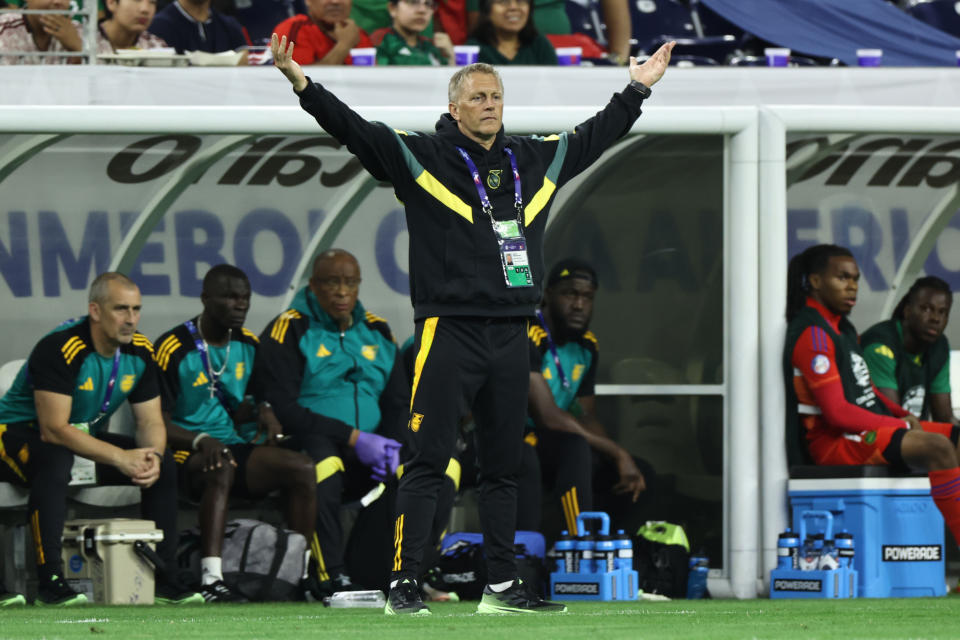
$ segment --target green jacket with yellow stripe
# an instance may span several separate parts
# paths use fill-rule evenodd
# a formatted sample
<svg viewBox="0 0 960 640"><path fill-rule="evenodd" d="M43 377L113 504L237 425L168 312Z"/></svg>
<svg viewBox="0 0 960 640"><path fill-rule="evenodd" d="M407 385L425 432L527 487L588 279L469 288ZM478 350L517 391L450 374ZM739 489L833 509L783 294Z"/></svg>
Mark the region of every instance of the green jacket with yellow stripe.
<svg viewBox="0 0 960 640"><path fill-rule="evenodd" d="M398 131L384 124L365 120L320 85L310 82L299 95L301 105L329 133L346 146L375 178L392 183L397 198L404 204L409 235L409 278L415 319L437 316L532 316L541 298L544 271L543 238L548 212L557 189L597 160L602 152L627 133L641 112L642 94L629 86L614 95L602 110L570 131L548 136L507 136L501 128L489 150L464 135L449 114L441 115L434 134ZM476 184L458 148L470 156L492 203L494 220L517 220L513 171L504 149L509 148L517 160L522 196L521 224L526 240L533 287L507 288L498 244L490 218L482 209Z"/></svg>
<svg viewBox="0 0 960 640"><path fill-rule="evenodd" d="M307 286L296 295L290 308L268 324L262 335L258 354L258 375L265 376L264 395L271 403L286 432L295 433L300 430L318 429L336 442L346 442L353 428L368 432L379 430L382 421L381 402L394 373L397 350L392 334L385 320L365 311L359 300L353 312L353 324L343 332L321 306Z"/></svg>

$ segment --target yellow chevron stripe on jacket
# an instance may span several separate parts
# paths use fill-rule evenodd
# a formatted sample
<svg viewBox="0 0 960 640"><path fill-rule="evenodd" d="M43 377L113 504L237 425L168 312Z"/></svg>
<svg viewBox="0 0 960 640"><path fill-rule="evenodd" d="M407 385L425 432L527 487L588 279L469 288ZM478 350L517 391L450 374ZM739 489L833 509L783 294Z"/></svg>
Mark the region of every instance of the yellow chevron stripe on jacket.
<svg viewBox="0 0 960 640"><path fill-rule="evenodd" d="M171 334L161 343L159 347L154 353L154 360L163 371L167 370L172 353L181 347L181 343L176 336Z"/></svg>
<svg viewBox="0 0 960 640"><path fill-rule="evenodd" d="M524 210L524 225L529 226L535 218L543 209L549 201L556 189L556 184L549 179L545 177L542 186L536 193Z"/></svg>
<svg viewBox="0 0 960 640"><path fill-rule="evenodd" d="M154 347L151 341L144 335L139 333L135 333L133 337L132 342L135 346L139 346L145 348L152 354L154 353Z"/></svg>
<svg viewBox="0 0 960 640"><path fill-rule="evenodd" d="M536 324L531 324L528 328L528 337L535 345L539 346L544 338L547 334L545 330L540 326Z"/></svg>
<svg viewBox="0 0 960 640"><path fill-rule="evenodd" d="M72 336L61 348L61 352L63 353L66 364L71 364L76 355L81 351L87 347L83 340L77 336Z"/></svg>
<svg viewBox="0 0 960 640"><path fill-rule="evenodd" d="M597 339L595 335L592 331L588 331L583 334L583 337L592 342L596 345L598 345L598 343Z"/></svg>
<svg viewBox="0 0 960 640"><path fill-rule="evenodd" d="M302 318L302 315L294 309L290 309L279 315L275 322L271 330L270 337L279 343L283 344L290 320Z"/></svg>
<svg viewBox="0 0 960 640"><path fill-rule="evenodd" d="M256 343L259 343L259 337L245 327L241 329L243 334L244 335L251 339Z"/></svg>
<svg viewBox="0 0 960 640"><path fill-rule="evenodd" d="M461 199L453 193L429 172L425 169L414 179L417 184L440 202L471 223L473 223L472 208Z"/></svg>

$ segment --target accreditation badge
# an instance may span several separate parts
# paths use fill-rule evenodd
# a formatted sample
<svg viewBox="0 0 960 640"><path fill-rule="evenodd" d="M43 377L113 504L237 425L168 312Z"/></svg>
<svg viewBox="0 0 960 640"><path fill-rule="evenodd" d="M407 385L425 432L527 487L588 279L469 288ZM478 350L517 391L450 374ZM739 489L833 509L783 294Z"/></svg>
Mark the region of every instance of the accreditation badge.
<svg viewBox="0 0 960 640"><path fill-rule="evenodd" d="M521 237L503 241L500 247L501 259L506 283L509 288L529 287L533 286L533 282L528 259L525 239Z"/></svg>
<svg viewBox="0 0 960 640"><path fill-rule="evenodd" d="M532 274L530 270L526 242L517 220L498 221L494 220L493 225L499 244L502 267L507 287L512 288L529 287L533 286Z"/></svg>

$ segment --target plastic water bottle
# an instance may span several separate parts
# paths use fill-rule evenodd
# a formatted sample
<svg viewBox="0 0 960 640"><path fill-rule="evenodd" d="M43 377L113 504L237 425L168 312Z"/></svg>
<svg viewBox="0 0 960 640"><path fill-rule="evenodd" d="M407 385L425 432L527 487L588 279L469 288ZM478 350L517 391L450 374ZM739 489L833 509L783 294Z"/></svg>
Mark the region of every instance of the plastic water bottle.
<svg viewBox="0 0 960 640"><path fill-rule="evenodd" d="M583 536L578 536L575 545L579 559L578 573L592 573L595 571L594 556L595 546L594 537L588 534Z"/></svg>
<svg viewBox="0 0 960 640"><path fill-rule="evenodd" d="M375 608L382 609L385 605L386 600L382 591L376 590L367 590L365 591L344 591L336 592L328 598L324 598L324 604L332 608Z"/></svg>
<svg viewBox="0 0 960 640"><path fill-rule="evenodd" d="M689 560L689 569L687 585L687 599L703 599L706 593L707 583L707 577L709 569L709 559L703 555L692 555Z"/></svg>
<svg viewBox="0 0 960 640"><path fill-rule="evenodd" d="M578 564L577 555L575 547L575 541L569 534L568 530L563 530L560 537L555 544L555 548L558 555L556 571L563 573L576 573L578 570Z"/></svg>
<svg viewBox="0 0 960 640"><path fill-rule="evenodd" d="M845 530L835 535L835 544L838 554L839 565L848 568L852 568L855 554L855 548L853 535Z"/></svg>
<svg viewBox="0 0 960 640"><path fill-rule="evenodd" d="M823 542L823 546L820 557L818 569L822 570L834 570L840 567L838 550L833 539L825 539Z"/></svg>
<svg viewBox="0 0 960 640"><path fill-rule="evenodd" d="M633 548L631 538L621 529L618 531L614 542L617 550L617 556L615 564L616 569L621 570L633 570Z"/></svg>
<svg viewBox="0 0 960 640"><path fill-rule="evenodd" d="M596 542L595 563L595 572L614 572L617 552L615 543L611 537L607 535L599 535Z"/></svg>
<svg viewBox="0 0 960 640"><path fill-rule="evenodd" d="M797 569L799 566L799 554L800 542L799 535L787 528L785 532L779 534L777 548L778 558L777 569Z"/></svg>
<svg viewBox="0 0 960 640"><path fill-rule="evenodd" d="M802 549L799 560L799 568L802 570L816 570L819 565L819 555L820 549L815 544L813 536L808 535L803 543Z"/></svg>

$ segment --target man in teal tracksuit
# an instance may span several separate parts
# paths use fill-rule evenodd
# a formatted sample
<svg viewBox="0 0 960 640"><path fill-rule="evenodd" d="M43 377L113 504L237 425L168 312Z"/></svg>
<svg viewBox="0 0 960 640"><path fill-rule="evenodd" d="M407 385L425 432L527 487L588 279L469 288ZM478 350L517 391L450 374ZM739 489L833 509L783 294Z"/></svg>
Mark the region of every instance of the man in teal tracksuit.
<svg viewBox="0 0 960 640"><path fill-rule="evenodd" d="M291 445L308 453L316 464L317 494L317 531L310 545L317 562L321 594L350 588L352 584L344 568L344 552L339 515L344 493L362 495L395 473L401 444L393 438L402 433L406 418L402 370L396 366L397 347L386 321L366 311L357 299L361 269L353 255L341 250L331 250L317 256L309 284L298 292L290 308L269 323L261 336L259 355L264 374L271 382L264 391L285 431L295 438ZM357 525L354 530L389 529L389 519L379 527ZM376 550L364 549L365 554Z"/></svg>

